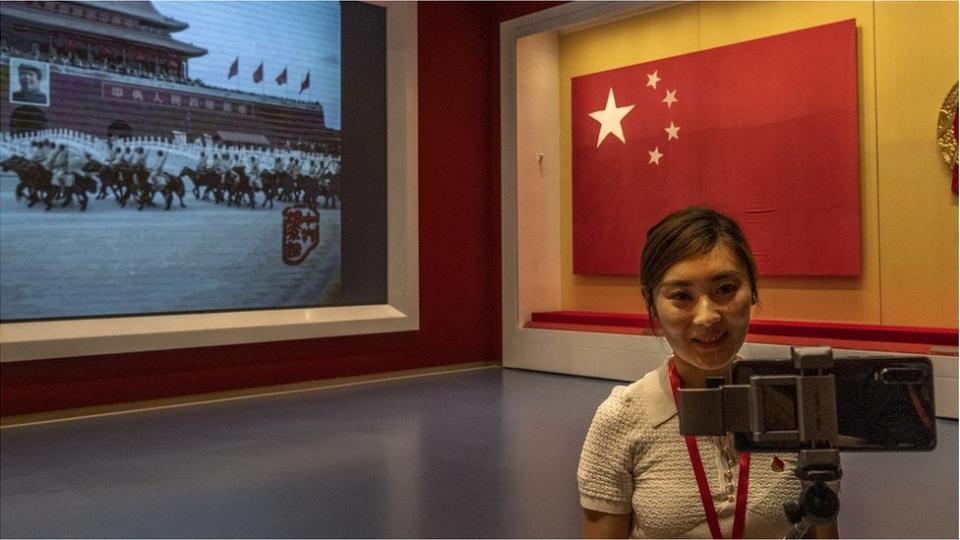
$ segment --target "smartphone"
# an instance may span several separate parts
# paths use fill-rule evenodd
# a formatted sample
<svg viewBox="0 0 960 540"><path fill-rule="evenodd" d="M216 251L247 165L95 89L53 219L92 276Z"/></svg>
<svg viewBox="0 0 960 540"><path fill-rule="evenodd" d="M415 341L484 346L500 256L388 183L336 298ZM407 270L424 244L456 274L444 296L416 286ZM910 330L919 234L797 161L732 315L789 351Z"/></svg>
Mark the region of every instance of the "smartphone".
<svg viewBox="0 0 960 540"><path fill-rule="evenodd" d="M836 449L852 451L927 451L934 449L937 443L932 364L927 357L842 357L833 359L834 365L823 373L834 375L836 398L836 419L838 436L834 442ZM765 430L787 432L797 429L798 408L796 387L789 385L762 385L761 394ZM766 376L799 375L792 360L739 360L732 365L732 383L749 385L751 377ZM735 433L736 449L743 451L767 451L797 448L801 445L795 441L756 441L752 433Z"/></svg>

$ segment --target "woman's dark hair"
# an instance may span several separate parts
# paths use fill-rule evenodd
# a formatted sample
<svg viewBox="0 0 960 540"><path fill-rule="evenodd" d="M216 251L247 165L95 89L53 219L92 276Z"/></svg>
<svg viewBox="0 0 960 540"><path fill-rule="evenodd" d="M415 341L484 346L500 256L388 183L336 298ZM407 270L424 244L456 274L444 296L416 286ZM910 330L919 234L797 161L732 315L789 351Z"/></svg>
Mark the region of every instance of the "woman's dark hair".
<svg viewBox="0 0 960 540"><path fill-rule="evenodd" d="M657 316L654 302L655 292L667 271L675 264L686 259L706 255L718 244L724 244L746 268L750 282L753 304L758 300L756 264L748 243L739 225L732 218L711 209L699 207L690 207L670 214L649 230L641 258L641 283L648 312L653 318Z"/></svg>

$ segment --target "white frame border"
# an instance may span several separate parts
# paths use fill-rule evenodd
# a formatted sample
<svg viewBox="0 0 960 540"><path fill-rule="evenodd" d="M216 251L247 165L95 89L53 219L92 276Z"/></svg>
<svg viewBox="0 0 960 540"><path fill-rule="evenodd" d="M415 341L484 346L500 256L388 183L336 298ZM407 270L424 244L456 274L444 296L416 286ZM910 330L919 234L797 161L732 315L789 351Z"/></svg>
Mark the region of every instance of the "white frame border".
<svg viewBox="0 0 960 540"><path fill-rule="evenodd" d="M382 305L270 310L183 315L169 315L11 323L0 324L0 362L5 362L210 346L419 330L418 163L417 9L415 2L371 2L386 8L387 101L387 303Z"/></svg>
<svg viewBox="0 0 960 540"><path fill-rule="evenodd" d="M674 1L608 2L572 2L502 23L500 33L501 98L502 314L503 366L632 382L659 365L671 349L658 337L604 333L523 328L533 312L561 310L559 210L559 103L558 34L602 24L683 3ZM958 418L958 366L956 357L928 355L933 363L936 404L938 417ZM746 343L740 354L747 358L789 357L789 346ZM836 349L837 356L893 354L870 351ZM525 93L535 97L529 111L518 111L518 103Z"/></svg>

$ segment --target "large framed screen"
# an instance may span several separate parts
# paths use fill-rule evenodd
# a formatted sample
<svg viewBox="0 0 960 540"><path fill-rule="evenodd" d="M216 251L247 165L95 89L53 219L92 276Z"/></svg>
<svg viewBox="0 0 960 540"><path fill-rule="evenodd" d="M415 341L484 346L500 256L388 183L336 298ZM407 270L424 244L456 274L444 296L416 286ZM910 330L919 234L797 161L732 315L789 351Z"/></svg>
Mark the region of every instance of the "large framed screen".
<svg viewBox="0 0 960 540"><path fill-rule="evenodd" d="M156 2L126 3L68 2L14 2L2 4L3 41L0 59L0 163L0 337L4 360L396 330L416 328L415 269L408 258L417 251L408 190L415 186L415 147L406 131L416 127L410 68L415 66L413 7L349 2Z"/></svg>

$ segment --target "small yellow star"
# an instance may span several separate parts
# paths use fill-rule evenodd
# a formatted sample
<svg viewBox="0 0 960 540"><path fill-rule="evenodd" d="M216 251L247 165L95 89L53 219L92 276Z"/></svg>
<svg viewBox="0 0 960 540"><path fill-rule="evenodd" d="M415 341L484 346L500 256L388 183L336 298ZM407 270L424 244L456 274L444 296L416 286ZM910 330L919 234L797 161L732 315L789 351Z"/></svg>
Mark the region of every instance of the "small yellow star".
<svg viewBox="0 0 960 540"><path fill-rule="evenodd" d="M651 74L647 74L648 82L646 86L656 89L658 83L661 79L658 76L658 71L655 71Z"/></svg>
<svg viewBox="0 0 960 540"><path fill-rule="evenodd" d="M668 141L674 139L678 139L679 137L678 133L680 128L679 126L675 126L672 120L670 126L664 129L668 135Z"/></svg>
<svg viewBox="0 0 960 540"><path fill-rule="evenodd" d="M666 93L666 97L661 101L667 103L669 109L673 103L678 102L678 98L676 96L676 90L668 90Z"/></svg>
<svg viewBox="0 0 960 540"><path fill-rule="evenodd" d="M650 159L648 163L652 163L658 165L659 165L659 161L663 154L659 152L659 148L655 146L655 149L651 151L647 151L650 156Z"/></svg>

